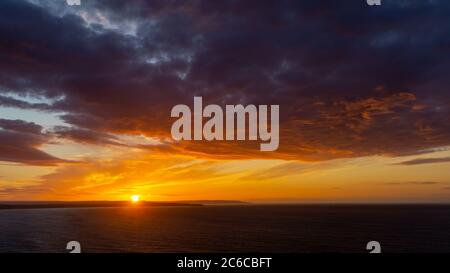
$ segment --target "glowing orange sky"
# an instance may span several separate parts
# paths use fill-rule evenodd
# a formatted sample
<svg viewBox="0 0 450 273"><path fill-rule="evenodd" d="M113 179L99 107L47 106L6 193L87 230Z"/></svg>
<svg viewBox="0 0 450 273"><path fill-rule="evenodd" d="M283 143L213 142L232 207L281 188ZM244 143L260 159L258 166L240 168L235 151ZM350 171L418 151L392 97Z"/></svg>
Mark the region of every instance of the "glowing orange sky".
<svg viewBox="0 0 450 273"><path fill-rule="evenodd" d="M405 2L397 1L375 8L344 1L338 5L317 1L290 1L250 4L246 1L126 1L95 1L75 7L66 6L65 1L0 1L0 200L129 200L131 195L139 195L144 200L175 200L226 199L265 202L450 202L450 109L448 44L450 17L443 11L444 4L431 1ZM203 104L232 105L280 105L280 146L275 152L260 152L259 143L238 142L174 141L169 131L174 121L170 114L172 107L179 104L192 105L195 96L203 97Z"/></svg>
<svg viewBox="0 0 450 273"><path fill-rule="evenodd" d="M186 200L225 199L269 202L273 201L284 202L443 202L449 201L450 191L448 180L450 173L449 163L410 165L399 165L395 163L407 161L416 157L391 158L385 157L368 157L353 159L345 159L311 163L307 162L279 160L217 160L194 158L188 156L150 153L136 149L132 150L126 148L91 146L69 143L47 145L44 149L48 152L69 160L78 161L83 157L83 162L66 164L58 166L24 166L19 164L7 163L0 165L2 175L0 187L2 200L128 200L133 194L139 194L143 200ZM427 156L448 156L450 152L438 152Z"/></svg>

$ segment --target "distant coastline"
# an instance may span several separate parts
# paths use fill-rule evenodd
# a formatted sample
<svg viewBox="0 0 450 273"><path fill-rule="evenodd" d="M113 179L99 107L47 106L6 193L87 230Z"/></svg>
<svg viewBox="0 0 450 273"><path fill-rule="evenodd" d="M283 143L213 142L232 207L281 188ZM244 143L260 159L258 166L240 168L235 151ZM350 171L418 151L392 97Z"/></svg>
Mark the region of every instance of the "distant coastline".
<svg viewBox="0 0 450 273"><path fill-rule="evenodd" d="M236 200L179 200L181 201L176 201L185 204L193 204L210 205L222 205L220 206L229 205L244 205L249 204L251 203L247 202Z"/></svg>
<svg viewBox="0 0 450 273"><path fill-rule="evenodd" d="M44 201L40 202L4 202L0 203L0 210L17 209L36 209L59 208L82 208L123 207L133 207L174 206L202 206L202 204L198 203L167 202L156 202L142 201L137 204L134 204L129 201Z"/></svg>
<svg viewBox="0 0 450 273"><path fill-rule="evenodd" d="M174 206L183 206L192 207L210 205L237 205L248 204L242 201L224 200L190 200L188 201L160 202L146 201L141 201L138 203L133 203L129 201L20 201L0 202L0 210L17 209L38 209L61 208L87 208L130 207L151 207Z"/></svg>

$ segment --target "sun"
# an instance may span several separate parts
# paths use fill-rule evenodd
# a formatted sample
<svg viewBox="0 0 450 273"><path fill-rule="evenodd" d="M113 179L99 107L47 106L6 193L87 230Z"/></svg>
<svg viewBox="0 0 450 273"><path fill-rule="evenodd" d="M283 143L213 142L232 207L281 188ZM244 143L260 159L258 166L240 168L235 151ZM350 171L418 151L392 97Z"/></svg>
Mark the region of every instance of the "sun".
<svg viewBox="0 0 450 273"><path fill-rule="evenodd" d="M135 203L139 202L140 198L140 196L138 195L133 195L131 196L131 200L134 204Z"/></svg>

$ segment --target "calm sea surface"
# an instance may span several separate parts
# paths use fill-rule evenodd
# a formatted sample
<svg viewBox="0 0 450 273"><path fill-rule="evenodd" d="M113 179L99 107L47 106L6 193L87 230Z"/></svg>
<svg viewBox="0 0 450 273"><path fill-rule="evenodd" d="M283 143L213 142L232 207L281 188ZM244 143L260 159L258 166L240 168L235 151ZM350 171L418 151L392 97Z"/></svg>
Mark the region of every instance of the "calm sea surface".
<svg viewBox="0 0 450 273"><path fill-rule="evenodd" d="M66 252L65 247L68 241L76 240L81 243L83 252L366 252L365 247L368 241L376 240L381 243L383 252L450 252L450 206L356 206L294 205L245 205L241 206L171 207L136 208L111 208L0 210L0 252Z"/></svg>

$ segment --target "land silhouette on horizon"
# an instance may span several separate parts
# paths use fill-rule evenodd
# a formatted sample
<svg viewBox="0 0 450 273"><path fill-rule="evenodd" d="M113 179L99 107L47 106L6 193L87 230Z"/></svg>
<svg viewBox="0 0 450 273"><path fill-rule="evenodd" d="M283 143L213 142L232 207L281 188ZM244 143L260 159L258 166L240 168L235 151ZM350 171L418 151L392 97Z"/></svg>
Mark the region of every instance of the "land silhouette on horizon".
<svg viewBox="0 0 450 273"><path fill-rule="evenodd" d="M164 206L191 206L218 205L246 204L245 202L232 200L191 200L187 201L175 201L171 202L159 201L140 201L136 203L129 201L8 201L0 202L0 210L13 209L34 209L57 208L96 208L107 207L134 207L138 206L141 207Z"/></svg>

